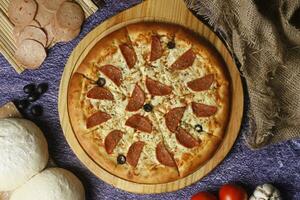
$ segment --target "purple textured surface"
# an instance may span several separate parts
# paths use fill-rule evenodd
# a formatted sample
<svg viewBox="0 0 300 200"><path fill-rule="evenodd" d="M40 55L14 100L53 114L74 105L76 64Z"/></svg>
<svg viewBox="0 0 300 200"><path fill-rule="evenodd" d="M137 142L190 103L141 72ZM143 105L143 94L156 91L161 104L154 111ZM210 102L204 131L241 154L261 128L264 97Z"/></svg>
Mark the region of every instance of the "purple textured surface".
<svg viewBox="0 0 300 200"><path fill-rule="evenodd" d="M48 141L50 154L54 161L59 167L63 167L72 171L80 178L85 185L87 200L99 200L106 199L110 200L137 199L170 200L189 199L191 195L199 191L206 190L216 192L221 185L227 183L237 183L243 185L247 190L250 195L256 185L268 182L272 183L280 189L285 200L300 200L300 140L288 141L280 144L269 146L261 150L253 151L248 148L244 143L242 138L243 132L247 131L248 124L248 120L244 119L243 125L240 135L231 151L222 163L208 175L200 181L190 186L176 192L162 194L146 195L131 194L115 188L101 181L84 167L74 154L68 145L63 135L59 121L57 103L59 85L64 66L72 50L85 35L96 26L109 17L131 6L140 2L139 0L121 1L123 0L106 0L107 4L94 15L87 19L80 34L80 36L71 42L58 44L49 50L47 59L39 70L33 71L26 71L20 75L16 73L2 55L0 55L0 105L13 100L26 97L22 90L24 84L45 82L49 83L49 91L34 104L42 104L44 108L44 115L39 118L33 118L25 113L25 116L38 124L44 132ZM246 106L248 101L246 98Z"/></svg>

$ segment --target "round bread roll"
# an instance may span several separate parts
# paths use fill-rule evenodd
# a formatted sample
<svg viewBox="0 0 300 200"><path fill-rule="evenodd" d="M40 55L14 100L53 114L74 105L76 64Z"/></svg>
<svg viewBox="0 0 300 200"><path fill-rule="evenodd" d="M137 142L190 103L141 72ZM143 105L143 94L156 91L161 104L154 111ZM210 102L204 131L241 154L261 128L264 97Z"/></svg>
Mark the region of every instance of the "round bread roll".
<svg viewBox="0 0 300 200"><path fill-rule="evenodd" d="M84 188L82 184L78 178L72 173L64 169L58 168L49 168L35 176L19 188L12 193L10 200L31 200L35 199L42 200L85 200L85 195Z"/></svg>
<svg viewBox="0 0 300 200"><path fill-rule="evenodd" d="M0 191L10 191L15 189L23 184L33 176L40 172L46 165L48 161L48 147L47 142L42 132L33 122L23 119L1 119L0 122Z"/></svg>

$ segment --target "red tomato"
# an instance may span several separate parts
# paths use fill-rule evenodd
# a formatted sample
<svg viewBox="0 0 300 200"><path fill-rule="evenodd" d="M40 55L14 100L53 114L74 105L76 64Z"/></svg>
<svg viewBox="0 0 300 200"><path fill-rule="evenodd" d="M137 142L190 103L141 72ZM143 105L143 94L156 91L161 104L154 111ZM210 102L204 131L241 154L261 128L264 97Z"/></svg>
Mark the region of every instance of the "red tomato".
<svg viewBox="0 0 300 200"><path fill-rule="evenodd" d="M241 187L236 185L228 184L224 185L223 185L219 191L219 200L247 200L247 194L245 190Z"/></svg>
<svg viewBox="0 0 300 200"><path fill-rule="evenodd" d="M217 198L212 194L208 192L200 192L192 196L191 200L217 200Z"/></svg>

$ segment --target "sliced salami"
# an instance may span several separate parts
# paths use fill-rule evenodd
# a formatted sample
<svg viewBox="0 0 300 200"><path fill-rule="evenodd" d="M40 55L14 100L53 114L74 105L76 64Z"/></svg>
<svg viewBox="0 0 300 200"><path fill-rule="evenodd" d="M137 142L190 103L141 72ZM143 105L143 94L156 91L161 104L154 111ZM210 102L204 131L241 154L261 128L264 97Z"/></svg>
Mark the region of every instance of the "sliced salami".
<svg viewBox="0 0 300 200"><path fill-rule="evenodd" d="M197 92L205 90L208 90L212 84L214 80L214 75L212 74L208 74L210 75L207 75L203 77L196 79L187 83L187 86L192 90Z"/></svg>
<svg viewBox="0 0 300 200"><path fill-rule="evenodd" d="M158 81L152 79L148 77L146 77L146 86L150 94L154 96L163 96L168 95L172 93L172 87L164 84Z"/></svg>
<svg viewBox="0 0 300 200"><path fill-rule="evenodd" d="M106 137L104 142L105 146L105 149L108 154L114 153L113 152L113 151L121 139L124 133L122 131L118 130L113 130L115 131L111 131Z"/></svg>
<svg viewBox="0 0 300 200"><path fill-rule="evenodd" d="M134 89L132 93L130 98L129 99L128 106L127 104L126 110L132 112L132 111L136 111L143 107L145 100L145 96L144 92L138 84L136 84Z"/></svg>
<svg viewBox="0 0 300 200"><path fill-rule="evenodd" d="M100 66L100 71L111 80L118 86L120 86L122 83L122 72L119 68L112 65L105 65L101 67Z"/></svg>
<svg viewBox="0 0 300 200"><path fill-rule="evenodd" d="M127 154L127 160L128 164L129 164L134 167L138 166L137 165L145 143L141 141L136 141L138 142L133 143L130 147Z"/></svg>
<svg viewBox="0 0 300 200"><path fill-rule="evenodd" d="M122 44L120 45L119 46L119 47L123 56L124 57L127 64L129 68L129 69L133 68L137 60L137 57L135 52L133 48L130 46L126 44Z"/></svg>
<svg viewBox="0 0 300 200"><path fill-rule="evenodd" d="M55 39L53 39L57 42L67 42L72 40L78 36L80 32L81 29L80 28L76 30L68 29L59 27L56 22L57 21L53 20L50 22L52 27L52 31L54 35Z"/></svg>
<svg viewBox="0 0 300 200"><path fill-rule="evenodd" d="M22 41L18 47L15 53L15 56L18 61L27 68L30 69L35 69L39 67L42 64L46 57L47 56L46 53L44 46L40 43L34 40L28 39L26 39Z"/></svg>
<svg viewBox="0 0 300 200"><path fill-rule="evenodd" d="M20 33L18 38L16 38L16 43L18 47L22 41L26 39L29 39L34 40L40 43L45 47L46 47L47 41L47 37L44 31L40 28L33 26L26 26Z"/></svg>
<svg viewBox="0 0 300 200"><path fill-rule="evenodd" d="M175 162L172 153L171 155L169 151L168 151L163 143L164 142L159 142L161 143L157 144L156 151L156 157L158 161L162 164L166 166L172 167L176 167L176 163Z"/></svg>
<svg viewBox="0 0 300 200"><path fill-rule="evenodd" d="M100 111L97 112L88 117L86 121L86 126L87 128L91 128L97 125L101 125L100 124L105 122L109 120L110 118L111 120L111 116L108 114L104 112Z"/></svg>
<svg viewBox="0 0 300 200"><path fill-rule="evenodd" d="M22 26L16 25L18 26L14 26L13 31L13 35L15 39L15 41L16 41L20 34L27 25L26 26ZM32 20L29 25L32 26L36 27L41 28L40 24L36 20Z"/></svg>
<svg viewBox="0 0 300 200"><path fill-rule="evenodd" d="M55 12L58 10L62 3L66 1L67 0L38 0L38 2L42 4L47 10L54 13Z"/></svg>
<svg viewBox="0 0 300 200"><path fill-rule="evenodd" d="M54 40L54 38L53 27L51 23L47 25L43 28L47 35L47 42L46 46L48 47L51 46Z"/></svg>
<svg viewBox="0 0 300 200"><path fill-rule="evenodd" d="M188 50L184 53L171 65L171 69L176 70L182 70L186 69L191 66L193 65L191 64L193 64L196 57L196 54L192 51L194 50L190 49Z"/></svg>
<svg viewBox="0 0 300 200"><path fill-rule="evenodd" d="M219 109L215 106L208 105L200 103L192 102L192 109L194 114L198 117L208 117L214 115L217 111Z"/></svg>
<svg viewBox="0 0 300 200"><path fill-rule="evenodd" d="M186 130L180 127L178 127L176 131L176 138L179 143L185 147L190 148L192 148L199 145L199 144L198 140L197 140L190 135Z"/></svg>
<svg viewBox="0 0 300 200"><path fill-rule="evenodd" d="M94 87L90 90L88 91L87 96L89 98L103 100L114 100L113 95L108 89L101 87L96 86Z"/></svg>
<svg viewBox="0 0 300 200"><path fill-rule="evenodd" d="M8 7L8 16L11 22L18 26L24 26L29 24L34 18L36 14L37 8L37 3L33 0L11 0Z"/></svg>
<svg viewBox="0 0 300 200"><path fill-rule="evenodd" d="M49 10L46 9L43 5L39 4L38 7L37 12L35 18L40 24L43 28L44 27L50 23L50 22L53 18L54 17L54 13L49 11Z"/></svg>
<svg viewBox="0 0 300 200"><path fill-rule="evenodd" d="M32 26L36 27L41 28L41 26L39 22L35 20L32 20L29 25Z"/></svg>
<svg viewBox="0 0 300 200"><path fill-rule="evenodd" d="M145 117L139 114L134 114L134 115L127 119L125 125L138 130L141 131L149 133L153 132L152 131L152 123L148 117Z"/></svg>
<svg viewBox="0 0 300 200"><path fill-rule="evenodd" d="M77 4L77 3L66 1L67 2L63 2L59 7L56 13L56 18L58 26L64 29L75 30L81 29L80 28L85 18L84 12L80 5ZM58 1L64 1L62 0L55 0Z"/></svg>
<svg viewBox="0 0 300 200"><path fill-rule="evenodd" d="M151 36L152 41L151 42L151 46L150 61L154 61L158 59L162 56L163 52L163 49L161 44L160 39L158 35L155 35Z"/></svg>
<svg viewBox="0 0 300 200"><path fill-rule="evenodd" d="M165 115L165 122L167 127L171 132L175 132L182 118L185 111L186 107L177 107L172 109L166 114Z"/></svg>
<svg viewBox="0 0 300 200"><path fill-rule="evenodd" d="M39 4L44 4L44 1L47 1L45 0L34 0Z"/></svg>

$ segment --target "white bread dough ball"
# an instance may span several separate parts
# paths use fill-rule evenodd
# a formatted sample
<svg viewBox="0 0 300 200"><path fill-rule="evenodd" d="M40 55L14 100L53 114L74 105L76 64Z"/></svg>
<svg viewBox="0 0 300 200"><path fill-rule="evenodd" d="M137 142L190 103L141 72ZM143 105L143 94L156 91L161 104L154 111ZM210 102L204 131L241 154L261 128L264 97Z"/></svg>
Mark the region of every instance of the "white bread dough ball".
<svg viewBox="0 0 300 200"><path fill-rule="evenodd" d="M78 178L71 172L61 168L48 168L35 176L27 182L22 186L13 192L9 200L69 200L85 200L85 195L84 188L82 184Z"/></svg>
<svg viewBox="0 0 300 200"><path fill-rule="evenodd" d="M25 182L45 168L48 161L48 147L47 142L41 130L32 122L28 120L22 119L0 119L0 191L8 191L13 190L25 183Z"/></svg>

